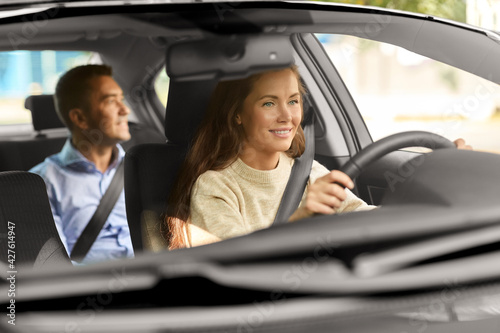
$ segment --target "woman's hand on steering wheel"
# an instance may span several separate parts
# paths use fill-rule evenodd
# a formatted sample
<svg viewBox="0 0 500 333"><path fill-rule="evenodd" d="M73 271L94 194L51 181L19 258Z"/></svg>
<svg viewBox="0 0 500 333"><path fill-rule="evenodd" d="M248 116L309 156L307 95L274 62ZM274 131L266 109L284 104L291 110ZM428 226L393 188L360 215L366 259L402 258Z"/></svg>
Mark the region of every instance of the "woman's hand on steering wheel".
<svg viewBox="0 0 500 333"><path fill-rule="evenodd" d="M305 204L297 209L295 213L291 216L289 220L292 221L311 216L315 214L331 214L335 213L336 209L340 207L347 196L345 188L354 189L354 183L348 175L338 170L333 170L324 176L318 179L308 187Z"/></svg>

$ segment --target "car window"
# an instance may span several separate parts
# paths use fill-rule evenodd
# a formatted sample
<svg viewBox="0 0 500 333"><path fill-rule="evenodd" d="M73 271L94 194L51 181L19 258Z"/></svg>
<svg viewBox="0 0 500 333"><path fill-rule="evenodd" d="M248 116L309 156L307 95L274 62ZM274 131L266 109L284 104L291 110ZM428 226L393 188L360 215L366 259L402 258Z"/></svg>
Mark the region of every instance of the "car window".
<svg viewBox="0 0 500 333"><path fill-rule="evenodd" d="M89 63L100 63L99 57L91 52L77 51L57 51L45 50L43 51L18 51L0 52L0 132L4 132L9 127L16 126L21 129L24 125L31 125L31 115L30 111L25 109L24 105L26 97L30 95L53 94L59 77L63 73L69 69L78 65ZM25 126L30 131L30 126Z"/></svg>
<svg viewBox="0 0 500 333"><path fill-rule="evenodd" d="M159 73L156 78L155 83L155 90L158 97L164 107L166 107L168 95L169 79L169 78L166 73L166 69L164 66L163 68Z"/></svg>
<svg viewBox="0 0 500 333"><path fill-rule="evenodd" d="M411 130L423 130L440 134L452 140L462 137L477 150L500 153L500 87L496 84L461 70L392 45L350 36L321 34L317 36L345 83L355 101L373 139L377 140L393 133Z"/></svg>

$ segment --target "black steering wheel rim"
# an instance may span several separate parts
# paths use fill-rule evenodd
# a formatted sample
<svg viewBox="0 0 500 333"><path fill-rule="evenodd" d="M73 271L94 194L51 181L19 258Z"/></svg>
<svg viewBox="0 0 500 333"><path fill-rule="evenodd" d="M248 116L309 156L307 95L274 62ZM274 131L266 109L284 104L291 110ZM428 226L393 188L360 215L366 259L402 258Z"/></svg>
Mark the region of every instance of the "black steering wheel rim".
<svg viewBox="0 0 500 333"><path fill-rule="evenodd" d="M355 179L365 168L388 153L404 148L411 147L425 147L434 150L439 149L456 148L455 144L448 139L440 135L434 133L423 131L409 131L405 132L397 133L374 142L361 150L339 169L348 175L351 179Z"/></svg>

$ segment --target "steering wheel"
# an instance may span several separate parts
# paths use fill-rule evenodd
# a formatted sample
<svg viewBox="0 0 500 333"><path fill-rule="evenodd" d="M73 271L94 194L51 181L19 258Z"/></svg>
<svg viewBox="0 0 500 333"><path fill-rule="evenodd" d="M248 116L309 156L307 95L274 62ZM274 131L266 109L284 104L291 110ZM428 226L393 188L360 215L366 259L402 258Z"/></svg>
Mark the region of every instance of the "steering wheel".
<svg viewBox="0 0 500 333"><path fill-rule="evenodd" d="M357 177L366 167L385 155L396 150L409 147L424 147L432 149L456 148L455 144L443 136L434 133L423 131L408 131L394 134L372 143L360 151L339 169L353 179Z"/></svg>
<svg viewBox="0 0 500 333"><path fill-rule="evenodd" d="M395 134L377 141L364 148L354 156L344 165L339 169L352 179L356 178L362 171L366 167L386 154L401 148L419 146L433 149L448 148L454 148L455 144L449 140L439 135L433 133L422 131L409 131ZM286 189L273 224L274 225L286 222L299 205L307 179L304 176L304 184L299 181L306 172L308 176L311 170L305 167L306 163L302 163L302 167L298 172L298 177L290 179ZM313 131L307 131L310 137L305 140L313 140ZM310 159L314 158L311 154Z"/></svg>

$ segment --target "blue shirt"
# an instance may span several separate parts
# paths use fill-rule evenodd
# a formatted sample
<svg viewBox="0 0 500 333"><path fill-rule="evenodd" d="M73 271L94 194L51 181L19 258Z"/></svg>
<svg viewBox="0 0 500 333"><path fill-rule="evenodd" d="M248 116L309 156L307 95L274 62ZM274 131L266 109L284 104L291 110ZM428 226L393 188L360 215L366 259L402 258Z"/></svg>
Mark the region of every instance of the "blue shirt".
<svg viewBox="0 0 500 333"><path fill-rule="evenodd" d="M61 239L69 255L78 238L90 220L98 206L102 197L109 186L119 164L123 160L125 153L121 146L117 145L114 153L115 159L104 173L98 170L94 163L85 158L73 145L69 138L60 152L46 158L45 161L32 168L30 172L39 174L45 181L54 220ZM96 240L84 259L83 263L95 262L118 258L133 257L133 250L126 215L124 191L123 190L118 200Z"/></svg>

